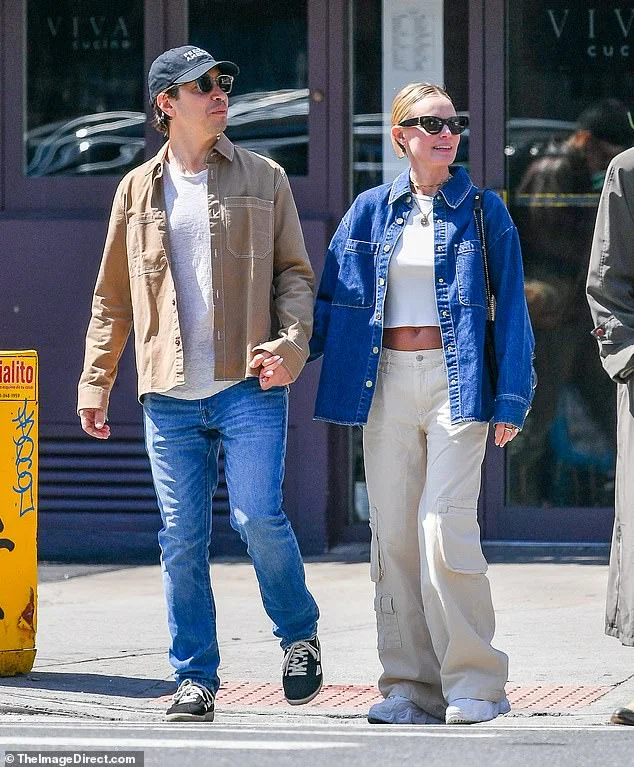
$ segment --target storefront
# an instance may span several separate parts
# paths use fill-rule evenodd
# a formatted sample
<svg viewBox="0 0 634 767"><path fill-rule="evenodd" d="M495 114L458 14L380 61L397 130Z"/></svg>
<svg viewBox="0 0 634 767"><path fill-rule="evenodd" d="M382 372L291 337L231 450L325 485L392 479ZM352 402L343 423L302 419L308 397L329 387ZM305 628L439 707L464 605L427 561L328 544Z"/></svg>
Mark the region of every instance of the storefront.
<svg viewBox="0 0 634 767"><path fill-rule="evenodd" d="M114 437L105 445L81 436L74 408L84 335L112 194L122 174L157 151L161 137L149 126L144 76L153 58L165 48L191 42L238 63L242 70L232 94L228 134L233 140L281 162L289 172L313 266L319 274L329 237L353 196L366 187L389 180L401 169L389 146L384 116L398 87L415 80L445 82L459 112L470 114L470 131L464 135L458 161L469 168L474 180L504 194L520 229L525 258L527 291L537 337L538 396L526 430L506 453L490 449L483 476L482 533L490 540L607 541L611 529L614 468L614 391L599 366L583 294L583 281L601 177L610 158L630 137L620 126L633 102L634 2L606 3L579 0L283 0L272 4L235 0L0 0L0 158L0 326L4 348L37 348L41 356L41 550L43 555L154 552L158 517L143 448L132 355L123 357L109 415ZM285 501L305 553L318 553L337 543L368 539L360 432L311 421L319 363L312 363L293 388ZM228 523L226 492L221 486L216 506L214 551L230 553L238 547Z"/></svg>

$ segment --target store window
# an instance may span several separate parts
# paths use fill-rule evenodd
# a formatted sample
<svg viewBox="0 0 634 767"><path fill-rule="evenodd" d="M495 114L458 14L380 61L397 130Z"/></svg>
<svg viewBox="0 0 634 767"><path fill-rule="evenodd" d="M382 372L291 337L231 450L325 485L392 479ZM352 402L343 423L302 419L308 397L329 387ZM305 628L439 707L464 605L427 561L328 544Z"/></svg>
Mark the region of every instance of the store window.
<svg viewBox="0 0 634 767"><path fill-rule="evenodd" d="M459 113L468 114L468 0L353 0L351 21L352 79L351 103L352 113L352 159L351 192L352 198L365 189L392 180L406 167L406 161L396 159L389 138L391 102L400 88L410 82L429 81L444 85L451 96ZM368 520L368 504L364 472L361 429L351 429L349 435L351 456L349 525ZM456 163L468 168L469 135L467 130L462 137Z"/></svg>
<svg viewBox="0 0 634 767"><path fill-rule="evenodd" d="M210 51L216 58L232 59L241 69L235 82L230 101L227 135L237 144L271 158L280 163L290 175L305 176L308 172L308 126L309 106L308 69L308 25L307 0L279 0L274 3L264 3L259 0L189 0L189 41Z"/></svg>
<svg viewBox="0 0 634 767"><path fill-rule="evenodd" d="M23 174L27 177L121 175L144 160L145 89L143 52L144 0L37 0L27 0L26 57L26 91Z"/></svg>
<svg viewBox="0 0 634 767"><path fill-rule="evenodd" d="M615 387L600 366L596 343L590 334L592 321L585 297L585 282L598 201L607 165L613 156L634 143L634 135L628 113L634 102L634 3L601 4L588 0L572 3L555 0L508 0L507 70L508 80L506 163L510 208L520 234L526 278L526 294L535 334L538 383L534 404L522 433L508 447L506 504L527 507L608 507L613 505L615 449Z"/></svg>

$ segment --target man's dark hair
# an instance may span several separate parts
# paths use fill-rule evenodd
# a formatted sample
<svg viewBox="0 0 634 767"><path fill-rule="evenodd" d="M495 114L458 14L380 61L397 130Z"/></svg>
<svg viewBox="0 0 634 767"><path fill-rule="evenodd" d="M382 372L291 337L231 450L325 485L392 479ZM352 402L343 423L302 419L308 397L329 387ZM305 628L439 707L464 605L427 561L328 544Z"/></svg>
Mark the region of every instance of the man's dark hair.
<svg viewBox="0 0 634 767"><path fill-rule="evenodd" d="M580 128L587 130L596 138L624 148L632 146L634 142L634 132L630 124L627 108L624 103L614 98L604 98L585 109L577 119Z"/></svg>
<svg viewBox="0 0 634 767"><path fill-rule="evenodd" d="M169 136L169 123L171 118L160 109L155 100L152 105L154 114L152 122L153 127L167 139ZM169 97L177 99L179 92L179 85L174 85L164 91Z"/></svg>

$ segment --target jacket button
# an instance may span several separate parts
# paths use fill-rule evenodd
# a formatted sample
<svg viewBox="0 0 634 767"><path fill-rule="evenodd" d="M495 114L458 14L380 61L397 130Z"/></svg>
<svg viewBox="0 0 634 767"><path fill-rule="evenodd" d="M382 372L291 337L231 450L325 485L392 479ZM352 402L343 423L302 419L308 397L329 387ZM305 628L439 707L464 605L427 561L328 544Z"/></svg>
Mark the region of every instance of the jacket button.
<svg viewBox="0 0 634 767"><path fill-rule="evenodd" d="M595 336L601 337L605 335L605 331L604 328L598 327L594 332Z"/></svg>
<svg viewBox="0 0 634 767"><path fill-rule="evenodd" d="M372 350L373 354L377 354L379 353L379 349L376 345Z"/></svg>
<svg viewBox="0 0 634 767"><path fill-rule="evenodd" d="M390 245L388 244L386 244L383 249L385 251L383 252L388 252L390 249Z"/></svg>
<svg viewBox="0 0 634 767"><path fill-rule="evenodd" d="M450 345L448 346L447 347L447 351L450 352L454 351L454 347Z"/></svg>
<svg viewBox="0 0 634 767"><path fill-rule="evenodd" d="M379 320L380 320L382 315L380 314L382 313L376 313L376 319Z"/></svg>
<svg viewBox="0 0 634 767"><path fill-rule="evenodd" d="M366 385L367 388L372 388L373 384L374 383L370 380L367 380L365 385Z"/></svg>
<svg viewBox="0 0 634 767"><path fill-rule="evenodd" d="M439 278L437 283L444 284L444 280L443 278Z"/></svg>
<svg viewBox="0 0 634 767"><path fill-rule="evenodd" d="M378 283L381 287L382 286L386 283L385 282L384 278L379 278Z"/></svg>
<svg viewBox="0 0 634 767"><path fill-rule="evenodd" d="M442 314L443 317L447 317L449 316L449 312L445 311L443 311Z"/></svg>
<svg viewBox="0 0 634 767"><path fill-rule="evenodd" d="M400 225L403 224L404 221L402 217L398 217L396 220L396 223Z"/></svg>

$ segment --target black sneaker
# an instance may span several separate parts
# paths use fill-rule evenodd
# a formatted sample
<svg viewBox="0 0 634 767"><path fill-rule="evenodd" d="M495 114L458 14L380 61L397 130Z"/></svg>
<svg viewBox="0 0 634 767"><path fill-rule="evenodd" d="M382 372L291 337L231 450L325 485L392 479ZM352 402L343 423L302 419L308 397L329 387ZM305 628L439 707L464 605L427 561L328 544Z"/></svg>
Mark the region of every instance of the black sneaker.
<svg viewBox="0 0 634 767"><path fill-rule="evenodd" d="M321 662L320 644L316 636L310 639L294 642L285 650L285 655L282 667L282 681L285 697L290 705L301 705L309 702L314 699L321 689L323 680Z"/></svg>
<svg viewBox="0 0 634 767"><path fill-rule="evenodd" d="M171 705L166 713L166 720L171 721L214 721L214 703L215 697L211 690L189 679L185 679L179 686L173 697Z"/></svg>

